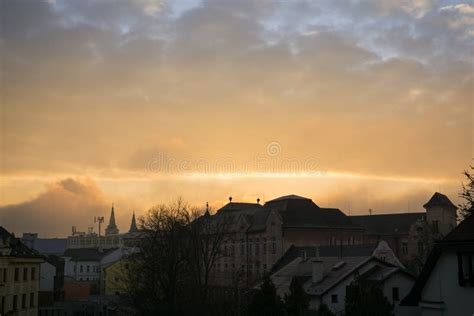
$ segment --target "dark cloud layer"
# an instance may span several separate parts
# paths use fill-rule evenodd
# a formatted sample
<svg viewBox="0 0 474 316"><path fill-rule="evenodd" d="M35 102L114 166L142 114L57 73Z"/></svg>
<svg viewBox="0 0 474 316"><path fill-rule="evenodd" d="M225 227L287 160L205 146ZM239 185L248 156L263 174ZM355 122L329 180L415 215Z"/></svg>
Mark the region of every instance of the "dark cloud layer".
<svg viewBox="0 0 474 316"><path fill-rule="evenodd" d="M89 179L68 178L48 185L42 193L30 200L22 203L0 207L0 225L8 228L8 229L17 233L26 232L37 232L44 236L65 236L69 234L73 225L77 226L79 230L83 230L92 225L94 216L104 215L111 206L106 201L101 191L95 183Z"/></svg>

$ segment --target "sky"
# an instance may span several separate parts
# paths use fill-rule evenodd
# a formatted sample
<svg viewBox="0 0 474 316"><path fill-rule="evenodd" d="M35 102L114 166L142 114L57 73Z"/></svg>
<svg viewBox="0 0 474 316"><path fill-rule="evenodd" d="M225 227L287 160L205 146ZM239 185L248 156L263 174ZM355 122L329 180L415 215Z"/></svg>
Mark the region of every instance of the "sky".
<svg viewBox="0 0 474 316"><path fill-rule="evenodd" d="M231 195L234 201L255 202L258 197L263 202L282 195L296 194L311 198L322 207L337 207L347 214L387 213L424 211L422 205L438 190L458 204L463 172L473 161L474 7L470 1L392 0L302 1L238 0L234 1L182 0L77 1L71 0L0 0L1 34L1 143L0 224L17 234L34 231L45 237L66 236L74 225L84 232L96 216L108 216L113 202L120 230L127 231L133 210L141 217L151 206L180 198L201 208L208 202L214 210L225 204Z"/></svg>

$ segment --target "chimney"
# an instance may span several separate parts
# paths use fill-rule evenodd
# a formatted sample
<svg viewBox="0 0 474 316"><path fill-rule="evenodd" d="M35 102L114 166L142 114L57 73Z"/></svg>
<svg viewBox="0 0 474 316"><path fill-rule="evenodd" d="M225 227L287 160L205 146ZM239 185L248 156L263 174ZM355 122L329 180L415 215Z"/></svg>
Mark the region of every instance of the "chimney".
<svg viewBox="0 0 474 316"><path fill-rule="evenodd" d="M314 258L311 260L312 272L312 282L315 283L322 281L323 277L323 262L318 258Z"/></svg>

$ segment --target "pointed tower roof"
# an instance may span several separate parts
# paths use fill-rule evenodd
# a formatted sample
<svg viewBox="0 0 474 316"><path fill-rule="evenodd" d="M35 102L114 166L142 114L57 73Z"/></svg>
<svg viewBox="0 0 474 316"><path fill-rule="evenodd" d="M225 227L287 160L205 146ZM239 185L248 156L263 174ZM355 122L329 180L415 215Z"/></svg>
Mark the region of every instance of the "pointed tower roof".
<svg viewBox="0 0 474 316"><path fill-rule="evenodd" d="M106 231L106 235L114 235L119 233L119 230L117 226L116 226L114 210L114 206L112 203L111 213L108 226L107 225Z"/></svg>
<svg viewBox="0 0 474 316"><path fill-rule="evenodd" d="M136 223L135 214L133 210L133 213L130 227L129 232L129 233L138 232L138 229Z"/></svg>

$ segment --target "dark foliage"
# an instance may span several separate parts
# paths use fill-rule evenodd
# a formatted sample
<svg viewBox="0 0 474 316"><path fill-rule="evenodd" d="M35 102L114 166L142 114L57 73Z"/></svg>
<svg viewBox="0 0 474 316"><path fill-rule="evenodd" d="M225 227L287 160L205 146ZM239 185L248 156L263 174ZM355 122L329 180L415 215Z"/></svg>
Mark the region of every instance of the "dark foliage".
<svg viewBox="0 0 474 316"><path fill-rule="evenodd" d="M309 297L306 293L303 288L303 284L302 280L294 277L290 285L290 293L286 295L284 299L285 303L285 307L288 315L295 316L302 316L307 314L306 312L308 308L309 304Z"/></svg>
<svg viewBox="0 0 474 316"><path fill-rule="evenodd" d="M473 175L474 166L470 166L469 170L465 170L464 173L463 172L466 182L462 184L462 192L458 195L465 201L457 206L459 207L458 216L461 221L472 214L474 211L474 173Z"/></svg>
<svg viewBox="0 0 474 316"><path fill-rule="evenodd" d="M347 287L345 308L346 316L391 316L393 315L392 311L393 307L384 295L382 290L376 282L360 279L354 281L351 285Z"/></svg>
<svg viewBox="0 0 474 316"><path fill-rule="evenodd" d="M276 289L273 283L267 275L263 280L260 290L257 290L251 300L246 312L246 315L253 316L274 316L285 315L285 311L283 303L280 298L277 294Z"/></svg>

